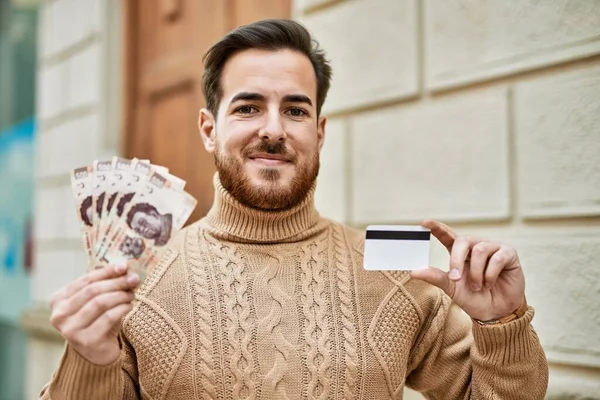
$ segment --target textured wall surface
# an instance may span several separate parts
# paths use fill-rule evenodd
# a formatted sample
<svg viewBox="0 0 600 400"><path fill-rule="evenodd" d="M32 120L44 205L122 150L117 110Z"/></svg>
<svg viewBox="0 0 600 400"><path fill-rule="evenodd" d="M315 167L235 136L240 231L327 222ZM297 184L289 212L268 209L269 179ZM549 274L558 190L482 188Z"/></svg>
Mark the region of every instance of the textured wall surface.
<svg viewBox="0 0 600 400"><path fill-rule="evenodd" d="M112 64L119 48L109 44L118 27L108 10L119 10L116 1L80 0L52 0L42 3L39 16L38 77L38 101L36 114L41 129L37 140L36 169L35 271L32 280L32 294L35 304L46 304L55 291L85 272L87 265L87 258L83 251L80 230L70 188L69 171L75 167L85 165L100 157L115 154L118 133L114 128L118 91L114 90L119 79L108 79L108 65ZM62 350L62 344L34 337L29 341L27 381L28 398L35 398L39 389L48 379L56 366Z"/></svg>
<svg viewBox="0 0 600 400"><path fill-rule="evenodd" d="M535 325L551 363L549 398L600 398L600 291L600 23L600 2L587 0L447 0L295 0L296 18L305 23L328 53L334 68L334 81L325 109L329 118L316 199L323 215L360 227L370 223L414 223L424 218L439 218L466 232L497 238L517 247L527 273L527 296L536 309ZM36 271L32 288L36 302L46 302L55 290L85 271L85 260L69 187L68 170L96 158L117 153L114 105L118 105L118 82L108 78L118 46L109 42L116 34L109 9L118 10L115 0L46 0L40 15L39 97L37 114L41 129L37 152L36 239ZM60 345L32 338L29 347L28 387L32 394L48 379L63 349ZM441 246L435 244L431 263L444 268L448 260ZM409 391L405 398L420 398Z"/></svg>
<svg viewBox="0 0 600 400"><path fill-rule="evenodd" d="M36 301L47 301L52 293L72 277L62 265L72 265L74 260L79 261L80 274L86 268L79 225L70 189L69 173L72 168L88 164L97 158L116 153L115 109L113 104L117 103L118 93L109 82L115 82L115 78L108 79L108 66L119 49L109 49L109 30L115 28L108 7L115 8L116 4L91 0L74 1L66 0L53 0L44 3L40 11L40 33L37 116L41 129L37 146L37 166L36 223L35 227L37 268L34 278L34 287L40 287L33 293Z"/></svg>
<svg viewBox="0 0 600 400"><path fill-rule="evenodd" d="M507 1L431 0L296 0L296 18L307 25L329 56L335 71L327 109L332 136L326 140L317 196L318 209L324 214L361 228L370 223L416 223L425 218L439 218L466 233L480 234L506 242L517 248L527 274L527 297L537 310L534 323L552 366L549 398L600 398L600 345L600 23L600 2L583 0L511 0ZM445 269L448 257L437 244L432 251L432 263Z"/></svg>

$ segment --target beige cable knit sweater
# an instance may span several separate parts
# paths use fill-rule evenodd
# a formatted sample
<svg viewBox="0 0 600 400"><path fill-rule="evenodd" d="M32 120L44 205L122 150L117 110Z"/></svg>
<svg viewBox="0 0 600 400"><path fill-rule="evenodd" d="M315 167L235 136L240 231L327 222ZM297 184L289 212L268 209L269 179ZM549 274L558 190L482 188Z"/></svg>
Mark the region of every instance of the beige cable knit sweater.
<svg viewBox="0 0 600 400"><path fill-rule="evenodd" d="M40 398L56 400L177 399L401 399L405 384L432 399L542 399L546 390L548 373L545 356L530 322L534 311L530 308L524 317L502 326L482 327L474 324L439 290L404 273L366 272L362 267L363 234L318 216L313 204L313 192L301 205L287 212L260 212L243 206L233 199L216 180L215 204L207 216L183 231L139 290L134 309L124 320L122 331L122 358L109 366L96 366L86 361L68 346L53 379L43 390Z"/></svg>

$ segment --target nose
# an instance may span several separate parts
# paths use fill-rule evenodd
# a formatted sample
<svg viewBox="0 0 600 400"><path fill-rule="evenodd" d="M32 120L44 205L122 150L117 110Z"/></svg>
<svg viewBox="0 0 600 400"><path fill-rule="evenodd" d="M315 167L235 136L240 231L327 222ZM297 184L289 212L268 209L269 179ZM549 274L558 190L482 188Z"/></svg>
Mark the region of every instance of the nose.
<svg viewBox="0 0 600 400"><path fill-rule="evenodd" d="M281 117L278 111L271 111L267 114L265 123L259 132L261 139L269 141L284 141L286 138L286 134L283 126Z"/></svg>

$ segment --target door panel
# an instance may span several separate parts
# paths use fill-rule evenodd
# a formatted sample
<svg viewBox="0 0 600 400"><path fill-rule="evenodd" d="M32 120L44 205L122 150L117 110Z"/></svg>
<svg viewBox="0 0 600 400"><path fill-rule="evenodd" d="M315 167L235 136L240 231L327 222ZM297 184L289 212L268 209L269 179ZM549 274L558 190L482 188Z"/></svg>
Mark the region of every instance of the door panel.
<svg viewBox="0 0 600 400"><path fill-rule="evenodd" d="M198 110L205 105L201 89L202 65L202 56L211 45L234 27L265 18L289 18L291 11L291 0L134 0L125 2L126 62L125 67L124 154L129 157L148 158L154 163L165 165L175 174L188 182L186 189L198 199L198 206L189 221L197 220L206 214L212 204L213 198L212 178L215 171L212 155L205 152L197 127Z"/></svg>
<svg viewBox="0 0 600 400"><path fill-rule="evenodd" d="M238 26L250 23L259 20L267 18L290 18L291 14L291 1L271 0L230 0L231 5L228 10L230 18L229 28L233 29Z"/></svg>

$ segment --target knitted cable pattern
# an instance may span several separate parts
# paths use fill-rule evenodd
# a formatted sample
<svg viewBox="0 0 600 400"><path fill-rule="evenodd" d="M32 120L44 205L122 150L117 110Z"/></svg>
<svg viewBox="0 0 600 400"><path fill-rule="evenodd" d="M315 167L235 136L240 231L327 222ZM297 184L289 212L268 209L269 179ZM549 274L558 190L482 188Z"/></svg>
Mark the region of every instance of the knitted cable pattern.
<svg viewBox="0 0 600 400"><path fill-rule="evenodd" d="M238 399L247 399L251 400L256 398L256 382L253 378L254 374L254 363L250 347L252 336L252 329L250 319L251 308L250 304L248 282L245 269L241 260L234 249L218 241L209 235L205 235L212 252L216 258L217 268L222 285L225 310L225 317L227 321L227 338L230 349L230 368L233 379L233 398Z"/></svg>
<svg viewBox="0 0 600 400"><path fill-rule="evenodd" d="M283 304L294 300L275 283L275 279L277 274L277 268L264 268L257 276L257 281L266 281L267 285L267 290L270 298L271 308L269 313L264 319L259 322L261 326L274 337L275 362L264 378L263 385L268 388L270 392L277 394L278 398L285 400L290 400L282 384L285 374L287 361L295 350L294 346L283 334L280 327L283 311ZM274 255L280 266L283 260L276 255Z"/></svg>
<svg viewBox="0 0 600 400"><path fill-rule="evenodd" d="M197 228L188 234L186 245L186 261L189 266L191 274L196 317L194 321L196 325L196 372L200 375L196 383L200 388L200 395L202 400L217 399L216 380L214 368L213 345L212 341L213 331L212 327L215 323L215 299L214 290L212 286L208 263L204 252L200 251L198 240L202 240L203 248L206 244L205 239L199 237Z"/></svg>
<svg viewBox="0 0 600 400"><path fill-rule="evenodd" d="M334 225L332 228L334 259L335 257L335 269L337 281L339 305L341 312L342 332L345 363L343 394L343 399L352 399L356 398L359 359L357 335L357 327L355 296L353 287L354 279L351 267L351 262L345 249L344 236L340 226Z"/></svg>
<svg viewBox="0 0 600 400"><path fill-rule="evenodd" d="M330 330L327 312L326 296L325 291L326 285L323 256L319 253L317 242L307 242L302 247L303 256L301 262L301 281L302 291L301 298L306 322L304 335L307 343L307 366L311 375L307 390L309 398L324 399L329 398L331 389L330 384L329 370L331 366L331 353L329 349L330 341L329 334Z"/></svg>

